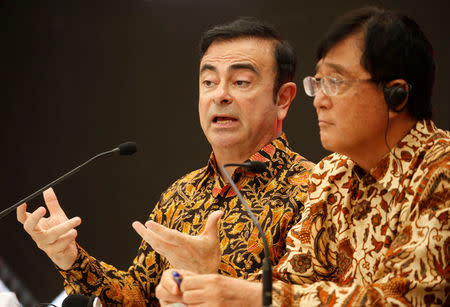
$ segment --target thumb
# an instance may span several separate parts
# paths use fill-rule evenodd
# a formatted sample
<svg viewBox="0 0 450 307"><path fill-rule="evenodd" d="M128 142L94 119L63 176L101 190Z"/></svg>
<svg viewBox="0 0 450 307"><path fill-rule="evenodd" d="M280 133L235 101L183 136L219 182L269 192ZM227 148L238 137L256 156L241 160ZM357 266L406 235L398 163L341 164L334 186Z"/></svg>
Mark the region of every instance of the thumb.
<svg viewBox="0 0 450 307"><path fill-rule="evenodd" d="M218 224L223 214L223 212L219 210L215 211L209 215L206 224L205 229L201 235L202 236L210 236L217 237L218 235L218 230L219 226Z"/></svg>

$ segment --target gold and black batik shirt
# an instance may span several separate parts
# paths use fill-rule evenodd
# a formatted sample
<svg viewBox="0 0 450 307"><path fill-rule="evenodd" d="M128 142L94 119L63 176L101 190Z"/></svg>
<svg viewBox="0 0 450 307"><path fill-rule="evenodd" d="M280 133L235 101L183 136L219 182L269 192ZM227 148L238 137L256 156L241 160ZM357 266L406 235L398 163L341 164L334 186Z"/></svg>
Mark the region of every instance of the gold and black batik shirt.
<svg viewBox="0 0 450 307"><path fill-rule="evenodd" d="M159 201L150 215L150 219L168 227L192 235L197 235L203 230L208 216L214 211L220 210L224 212L219 226L220 245L222 256L219 273L228 276L253 280L259 279L264 254L262 240L246 211L229 185L224 182L219 173L213 153L205 167L190 173L179 179L162 194ZM269 244L272 261L276 264L285 251L285 239L290 228L299 221L306 196L308 177L313 164L291 150L284 134L250 157L251 161L263 161L268 168L259 175L237 167L232 177L253 212L261 224ZM146 306L159 306L155 294L155 289L160 280L163 271L171 267L168 261L152 249L146 242L142 241L135 259L127 271L122 271L96 259L79 247L79 255L72 268L67 271L60 271L65 279L65 288L67 293L96 294L107 305Z"/></svg>

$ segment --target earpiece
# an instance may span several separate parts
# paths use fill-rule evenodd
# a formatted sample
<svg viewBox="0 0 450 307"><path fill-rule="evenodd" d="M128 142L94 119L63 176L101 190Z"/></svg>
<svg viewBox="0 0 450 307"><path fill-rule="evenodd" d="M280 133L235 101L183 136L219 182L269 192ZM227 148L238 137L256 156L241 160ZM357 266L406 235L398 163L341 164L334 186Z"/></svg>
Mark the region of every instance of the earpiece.
<svg viewBox="0 0 450 307"><path fill-rule="evenodd" d="M398 109L399 106L403 103L406 98L408 94L408 90L402 85L396 85L392 87L384 87L383 89L385 100L387 104L388 108L395 112L400 112L405 108ZM409 86L406 87L409 89Z"/></svg>

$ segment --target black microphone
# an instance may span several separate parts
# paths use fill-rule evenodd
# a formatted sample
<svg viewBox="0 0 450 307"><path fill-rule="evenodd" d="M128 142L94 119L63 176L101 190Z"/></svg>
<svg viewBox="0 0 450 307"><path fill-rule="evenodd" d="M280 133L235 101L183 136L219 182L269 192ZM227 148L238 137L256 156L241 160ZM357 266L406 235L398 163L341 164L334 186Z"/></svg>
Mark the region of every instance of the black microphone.
<svg viewBox="0 0 450 307"><path fill-rule="evenodd" d="M100 157L117 152L121 155L130 155L136 152L137 148L136 143L132 142L126 142L121 144L117 147L111 150L98 154L60 177L23 199L18 202L12 206L0 212L0 219L7 215L14 210L19 206L24 203L32 199L41 193L45 190L53 186L69 177L78 171L84 166L95 160Z"/></svg>
<svg viewBox="0 0 450 307"><path fill-rule="evenodd" d="M272 265L270 259L269 249L268 245L267 240L260 224L246 202L225 168L231 166L236 166L243 167L250 171L257 173L260 173L266 170L266 166L265 163L257 161L247 161L243 163L230 163L222 165L222 171L241 202L243 204L251 219L257 228L263 241L264 247L263 274L263 306L272 306Z"/></svg>
<svg viewBox="0 0 450 307"><path fill-rule="evenodd" d="M77 294L67 296L62 303L62 307L102 307L101 301L99 300L97 296L93 295L89 297L83 295Z"/></svg>
<svg viewBox="0 0 450 307"><path fill-rule="evenodd" d="M264 162L256 161L246 161L246 162L239 164L227 164L225 165L226 167L231 166L239 166L243 167L252 172L257 173L261 173L266 170L266 166Z"/></svg>

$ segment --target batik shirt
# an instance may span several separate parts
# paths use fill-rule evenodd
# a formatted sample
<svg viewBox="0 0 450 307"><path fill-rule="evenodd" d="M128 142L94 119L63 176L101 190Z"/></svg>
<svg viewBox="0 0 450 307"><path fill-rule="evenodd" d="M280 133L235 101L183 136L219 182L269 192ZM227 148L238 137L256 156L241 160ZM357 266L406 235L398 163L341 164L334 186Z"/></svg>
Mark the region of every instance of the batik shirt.
<svg viewBox="0 0 450 307"><path fill-rule="evenodd" d="M287 240L288 251L274 270L274 300L277 306L439 306L449 302L450 272L450 133L436 128L432 121L420 121L370 172L365 172L349 158L339 154L332 154L317 164L311 175L309 192L301 222L290 230Z"/></svg>
<svg viewBox="0 0 450 307"><path fill-rule="evenodd" d="M220 246L222 254L219 273L224 275L253 280L261 278L259 274L264 254L262 242L257 230L233 190L222 179L219 174L213 153L206 167L190 173L175 182L162 196L151 214L150 219L171 228L192 235L197 235L203 230L207 218L212 211L220 210L224 212L219 226ZM313 164L291 150L283 134L252 156L249 160L265 162L267 170L259 174L253 173L240 168L236 169L232 178L261 224L270 246L272 261L277 262L285 252L285 239L289 230L300 218L307 190L307 179ZM160 280L163 271L170 268L170 263L143 240L137 255L128 271L121 271L90 256L80 246L78 257L70 270L60 271L65 279L65 288L67 293L96 294L107 305L119 304L129 306L159 305L155 295L155 289Z"/></svg>

